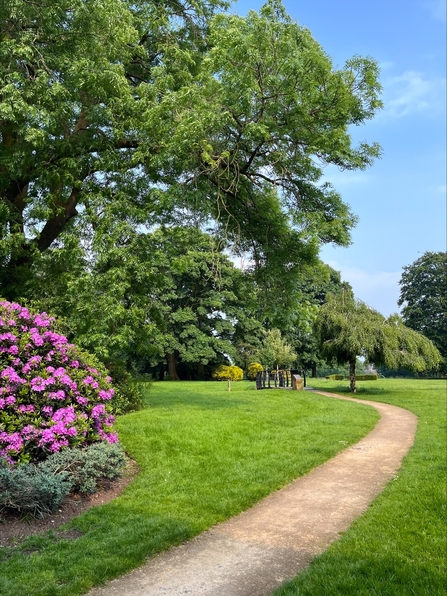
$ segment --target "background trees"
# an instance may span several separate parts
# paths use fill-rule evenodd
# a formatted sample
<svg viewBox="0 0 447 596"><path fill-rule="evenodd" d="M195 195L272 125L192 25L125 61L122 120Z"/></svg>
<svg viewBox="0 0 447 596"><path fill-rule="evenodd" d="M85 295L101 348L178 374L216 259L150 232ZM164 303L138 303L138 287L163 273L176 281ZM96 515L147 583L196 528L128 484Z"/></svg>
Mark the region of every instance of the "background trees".
<svg viewBox="0 0 447 596"><path fill-rule="evenodd" d="M445 252L427 252L410 265L404 267L400 282L401 289L398 304L402 307L402 319L408 327L421 333L431 340L439 350L444 360L442 370L447 372L447 257Z"/></svg>

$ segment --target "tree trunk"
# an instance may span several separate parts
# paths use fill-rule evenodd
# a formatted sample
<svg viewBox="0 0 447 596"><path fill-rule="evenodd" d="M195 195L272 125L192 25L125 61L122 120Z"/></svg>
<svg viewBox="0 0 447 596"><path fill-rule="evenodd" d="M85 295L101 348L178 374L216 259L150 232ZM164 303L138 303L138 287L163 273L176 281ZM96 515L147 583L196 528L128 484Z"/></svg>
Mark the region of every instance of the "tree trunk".
<svg viewBox="0 0 447 596"><path fill-rule="evenodd" d="M316 365L313 365L311 371L311 377L313 378L317 378L317 370Z"/></svg>
<svg viewBox="0 0 447 596"><path fill-rule="evenodd" d="M350 368L349 376L350 380L350 392L352 393L356 393L356 385L355 374L356 358L352 359L349 364Z"/></svg>
<svg viewBox="0 0 447 596"><path fill-rule="evenodd" d="M169 378L172 380L179 381L180 379L177 372L176 367L177 362L175 352L170 353L172 354L168 354L167 358L168 370Z"/></svg>
<svg viewBox="0 0 447 596"><path fill-rule="evenodd" d="M197 376L197 377L199 381L203 381L205 378L205 368L203 364L204 363L199 363L198 367Z"/></svg>

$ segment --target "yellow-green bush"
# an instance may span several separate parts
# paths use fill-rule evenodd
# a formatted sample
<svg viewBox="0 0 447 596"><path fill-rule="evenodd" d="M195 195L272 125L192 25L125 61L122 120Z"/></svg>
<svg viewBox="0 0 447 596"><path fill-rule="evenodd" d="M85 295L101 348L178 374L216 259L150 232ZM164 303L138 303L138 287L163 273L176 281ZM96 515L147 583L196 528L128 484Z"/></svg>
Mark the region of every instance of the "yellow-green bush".
<svg viewBox="0 0 447 596"><path fill-rule="evenodd" d="M243 370L237 366L233 366L221 365L217 367L213 374L213 379L221 381L222 380L241 381L243 377Z"/></svg>
<svg viewBox="0 0 447 596"><path fill-rule="evenodd" d="M247 371L247 379L252 380L256 380L257 373L263 371L263 367L260 363L256 362L255 362L248 364Z"/></svg>
<svg viewBox="0 0 447 596"><path fill-rule="evenodd" d="M361 375L356 375L356 380L360 381L377 380L378 378L378 374L363 374Z"/></svg>

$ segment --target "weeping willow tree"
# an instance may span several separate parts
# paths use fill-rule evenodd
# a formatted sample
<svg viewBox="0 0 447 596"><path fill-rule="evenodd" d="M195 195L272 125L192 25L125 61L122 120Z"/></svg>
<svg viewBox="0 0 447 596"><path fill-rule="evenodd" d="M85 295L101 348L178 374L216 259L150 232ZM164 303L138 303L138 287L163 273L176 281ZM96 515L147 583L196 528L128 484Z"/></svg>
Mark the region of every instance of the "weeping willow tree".
<svg viewBox="0 0 447 596"><path fill-rule="evenodd" d="M415 372L421 372L436 367L441 361L440 353L430 340L405 326L398 315L392 315L387 318L361 301L356 299L351 292L344 291L337 296L333 295L329 297L327 303L320 308L314 328L322 353L327 360L335 360L339 365L349 363L350 391L356 393L355 369L357 357L363 357L369 362L377 366L382 365L392 369L403 368Z"/></svg>

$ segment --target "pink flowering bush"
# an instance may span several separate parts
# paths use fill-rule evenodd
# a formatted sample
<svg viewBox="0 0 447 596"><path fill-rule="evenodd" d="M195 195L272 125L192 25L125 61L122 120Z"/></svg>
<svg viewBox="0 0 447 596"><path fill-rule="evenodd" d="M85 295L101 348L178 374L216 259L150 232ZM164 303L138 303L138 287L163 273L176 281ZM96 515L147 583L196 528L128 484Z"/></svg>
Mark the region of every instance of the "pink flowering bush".
<svg viewBox="0 0 447 596"><path fill-rule="evenodd" d="M117 442L118 438L112 427L114 419L110 402L114 394L110 378L103 367L89 355L82 352L67 341L66 337L57 331L55 319L45 313L33 314L18 304L0 300L0 457L11 464L42 461L52 454L69 447L83 447L99 441Z"/></svg>

